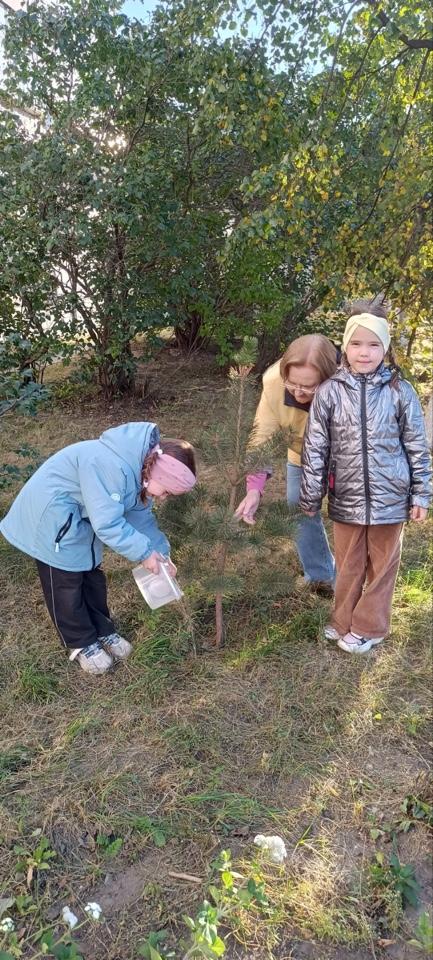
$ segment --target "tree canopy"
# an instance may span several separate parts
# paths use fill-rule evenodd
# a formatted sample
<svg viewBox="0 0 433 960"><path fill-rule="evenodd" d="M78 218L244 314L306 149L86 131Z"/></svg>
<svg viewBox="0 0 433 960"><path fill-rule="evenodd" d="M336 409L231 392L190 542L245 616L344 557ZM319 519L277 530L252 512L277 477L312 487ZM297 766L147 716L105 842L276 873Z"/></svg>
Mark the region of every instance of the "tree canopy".
<svg viewBox="0 0 433 960"><path fill-rule="evenodd" d="M393 322L400 349L418 374L427 360L430 326L428 294L432 268L430 99L432 47L430 10L424 0L390 0L385 5L369 0L341 5L329 0L259 0L247 5L230 0L184 0L159 4L149 24L126 18L110 0L68 0L52 6L33 0L25 13L10 17L5 38L6 69L1 94L0 132L1 158L0 337L20 336L29 345L30 360L89 347L105 392L129 389L134 375L130 345L137 333L146 332L150 348L164 327L173 326L179 343L189 349L210 337L226 358L235 339L250 333L260 337L263 363L277 355L280 345L312 324L332 332L345 298L384 294L394 306ZM33 117L31 128L22 120L22 110Z"/></svg>

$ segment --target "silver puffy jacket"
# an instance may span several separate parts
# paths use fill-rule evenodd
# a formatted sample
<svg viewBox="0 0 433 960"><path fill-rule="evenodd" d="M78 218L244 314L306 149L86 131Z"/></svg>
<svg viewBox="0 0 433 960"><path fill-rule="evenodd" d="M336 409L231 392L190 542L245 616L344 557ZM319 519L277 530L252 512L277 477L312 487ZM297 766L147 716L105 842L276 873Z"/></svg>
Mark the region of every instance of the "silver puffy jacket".
<svg viewBox="0 0 433 960"><path fill-rule="evenodd" d="M343 367L317 389L310 411L304 441L302 456L303 471L299 503L302 509L310 511L319 510L324 496L328 490L329 515L333 520L357 524L382 524L402 522L408 519L410 505L429 506L431 490L431 466L420 402L410 383L399 379L391 385L391 370L382 364L374 373L365 375L352 373Z"/></svg>

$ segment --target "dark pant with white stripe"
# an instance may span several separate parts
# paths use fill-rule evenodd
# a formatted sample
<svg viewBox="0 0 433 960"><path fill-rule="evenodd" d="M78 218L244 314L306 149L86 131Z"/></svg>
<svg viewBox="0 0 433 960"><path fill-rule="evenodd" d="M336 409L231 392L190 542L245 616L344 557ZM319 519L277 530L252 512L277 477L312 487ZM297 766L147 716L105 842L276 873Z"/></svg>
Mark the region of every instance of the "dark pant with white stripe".
<svg viewBox="0 0 433 960"><path fill-rule="evenodd" d="M110 616L107 603L107 588L105 575L100 567L84 572L74 572L64 571L36 560L38 571L45 599L50 616L64 645L71 649L82 649L92 644L100 637L106 637L115 632L115 628Z"/></svg>

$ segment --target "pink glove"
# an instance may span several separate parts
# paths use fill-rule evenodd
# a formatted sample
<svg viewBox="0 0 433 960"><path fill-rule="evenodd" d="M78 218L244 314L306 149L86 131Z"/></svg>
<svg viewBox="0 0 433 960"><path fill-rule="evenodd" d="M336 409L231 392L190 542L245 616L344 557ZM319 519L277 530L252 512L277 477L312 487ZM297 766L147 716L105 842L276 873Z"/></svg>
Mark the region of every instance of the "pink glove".
<svg viewBox="0 0 433 960"><path fill-rule="evenodd" d="M257 472L259 473L247 475L246 480L246 488L247 492L254 490L258 490L261 495L265 488L266 483L269 475L267 472Z"/></svg>

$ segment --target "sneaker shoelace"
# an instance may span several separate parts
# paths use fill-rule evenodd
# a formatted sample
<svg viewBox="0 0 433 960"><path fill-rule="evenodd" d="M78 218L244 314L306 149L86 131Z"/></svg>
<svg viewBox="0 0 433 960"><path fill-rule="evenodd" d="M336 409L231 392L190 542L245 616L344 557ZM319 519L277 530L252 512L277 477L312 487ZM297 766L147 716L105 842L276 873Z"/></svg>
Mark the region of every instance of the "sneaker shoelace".
<svg viewBox="0 0 433 960"><path fill-rule="evenodd" d="M112 633L114 634L109 635L106 637L100 638L100 642L104 644L109 646L117 642L121 639L119 635L116 633Z"/></svg>
<svg viewBox="0 0 433 960"><path fill-rule="evenodd" d="M369 642L368 638L363 637L358 635L351 632L350 635L351 639L346 641L347 642L353 646L362 646L366 643Z"/></svg>
<svg viewBox="0 0 433 960"><path fill-rule="evenodd" d="M84 657L89 658L101 651L101 645L98 641L85 648L81 652L86 656Z"/></svg>

